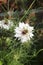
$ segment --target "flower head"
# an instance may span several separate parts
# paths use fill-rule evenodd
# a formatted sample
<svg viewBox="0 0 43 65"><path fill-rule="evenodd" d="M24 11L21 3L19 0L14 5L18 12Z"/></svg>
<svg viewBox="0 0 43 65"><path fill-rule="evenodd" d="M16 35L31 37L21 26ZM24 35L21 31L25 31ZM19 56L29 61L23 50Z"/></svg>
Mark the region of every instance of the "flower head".
<svg viewBox="0 0 43 65"><path fill-rule="evenodd" d="M32 27L27 23L22 23L24 22L20 23L19 22L19 26L15 28L15 37L19 39L17 40L21 40L22 43L26 42L32 38L33 34L33 27Z"/></svg>
<svg viewBox="0 0 43 65"><path fill-rule="evenodd" d="M10 21L12 20L4 20L0 21L0 27L5 29L9 30L9 28L13 26L13 22Z"/></svg>

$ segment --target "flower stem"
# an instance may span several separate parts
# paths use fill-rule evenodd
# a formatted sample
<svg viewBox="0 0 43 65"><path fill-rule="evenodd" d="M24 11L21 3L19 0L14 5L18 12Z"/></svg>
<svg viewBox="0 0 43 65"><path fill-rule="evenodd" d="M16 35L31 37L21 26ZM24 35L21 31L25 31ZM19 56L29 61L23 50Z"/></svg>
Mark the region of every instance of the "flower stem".
<svg viewBox="0 0 43 65"><path fill-rule="evenodd" d="M20 20L21 21L24 19L28 12L32 7L35 2L35 0L34 0L29 7L25 14Z"/></svg>
<svg viewBox="0 0 43 65"><path fill-rule="evenodd" d="M2 9L6 12L5 8L1 5Z"/></svg>
<svg viewBox="0 0 43 65"><path fill-rule="evenodd" d="M9 0L8 1L8 12L9 10Z"/></svg>
<svg viewBox="0 0 43 65"><path fill-rule="evenodd" d="M36 54L36 57L41 51L42 53L43 49L40 49Z"/></svg>
<svg viewBox="0 0 43 65"><path fill-rule="evenodd" d="M37 57L38 54L43 51L43 49L40 49L35 55L31 56L31 60L32 59L36 57Z"/></svg>

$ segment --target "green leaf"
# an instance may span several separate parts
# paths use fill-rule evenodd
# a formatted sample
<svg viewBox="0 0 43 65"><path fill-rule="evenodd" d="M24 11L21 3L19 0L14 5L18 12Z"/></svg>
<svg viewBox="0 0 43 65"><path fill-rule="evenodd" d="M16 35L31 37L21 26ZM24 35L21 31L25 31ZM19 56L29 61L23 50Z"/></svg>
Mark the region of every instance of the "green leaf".
<svg viewBox="0 0 43 65"><path fill-rule="evenodd" d="M10 61L12 62L7 65L24 65L18 61L12 60L14 61Z"/></svg>
<svg viewBox="0 0 43 65"><path fill-rule="evenodd" d="M0 61L0 65L3 65L3 63L4 62Z"/></svg>

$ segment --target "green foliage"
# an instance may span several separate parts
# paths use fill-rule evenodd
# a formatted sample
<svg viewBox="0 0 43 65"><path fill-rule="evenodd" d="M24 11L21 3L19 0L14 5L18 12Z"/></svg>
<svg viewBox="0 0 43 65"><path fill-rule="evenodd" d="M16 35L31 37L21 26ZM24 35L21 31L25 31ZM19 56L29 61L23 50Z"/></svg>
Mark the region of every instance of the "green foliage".
<svg viewBox="0 0 43 65"><path fill-rule="evenodd" d="M43 9L41 8L42 9L39 8L39 9L34 9L32 8L36 8L36 7L34 4L36 4L35 1L36 0L32 1L34 0L31 0L31 3L30 0L20 0L22 1L18 0L15 0L16 5L17 3L18 8L20 8L20 10L18 10L18 9L14 11L11 19L13 21L14 25L14 27L12 27L12 28L8 30L2 29L0 27L0 65L41 65L41 63L43 63L43 17L42 13L40 15L40 10L41 10L42 11ZM34 27L34 31L33 32L34 36L33 39L30 40L32 41L28 41L27 43L22 44L20 41L21 40L15 39L14 34L15 34L14 30L17 25L18 27L18 23L23 21L26 22L27 22L26 19L29 19L28 23L32 26ZM31 13L35 12L33 16ZM5 17L6 19L6 15L4 15ZM37 8L40 7L40 6L37 6L38 7ZM42 57L40 60L41 55ZM39 12L39 13L37 12L38 10ZM40 53L41 51L42 53Z"/></svg>
<svg viewBox="0 0 43 65"><path fill-rule="evenodd" d="M3 65L3 63L4 62L0 61L0 65Z"/></svg>

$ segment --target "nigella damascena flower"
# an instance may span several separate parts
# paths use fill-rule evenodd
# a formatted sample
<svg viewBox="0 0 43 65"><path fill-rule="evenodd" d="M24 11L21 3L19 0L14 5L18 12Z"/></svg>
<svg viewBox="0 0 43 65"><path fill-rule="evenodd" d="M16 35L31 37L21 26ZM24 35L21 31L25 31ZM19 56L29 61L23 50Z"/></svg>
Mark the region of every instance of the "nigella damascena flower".
<svg viewBox="0 0 43 65"><path fill-rule="evenodd" d="M7 30L11 29L9 28L13 26L13 22L11 22L11 20L4 20L0 21L0 27L5 29Z"/></svg>
<svg viewBox="0 0 43 65"><path fill-rule="evenodd" d="M23 23L20 22L18 27L15 28L15 37L19 39L17 40L21 40L22 43L26 42L32 38L33 36L33 32L34 28L32 27L27 23L21 22Z"/></svg>

